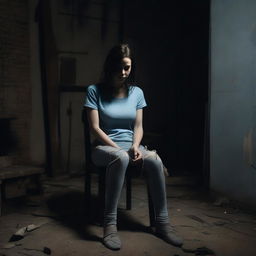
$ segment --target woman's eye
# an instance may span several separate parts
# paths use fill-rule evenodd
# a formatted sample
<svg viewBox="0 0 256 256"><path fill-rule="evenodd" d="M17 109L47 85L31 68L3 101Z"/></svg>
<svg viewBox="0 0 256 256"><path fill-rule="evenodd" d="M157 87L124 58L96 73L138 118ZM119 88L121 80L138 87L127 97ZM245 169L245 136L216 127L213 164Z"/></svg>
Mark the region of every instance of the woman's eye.
<svg viewBox="0 0 256 256"><path fill-rule="evenodd" d="M130 66L125 66L124 69L126 71L128 71L130 68Z"/></svg>

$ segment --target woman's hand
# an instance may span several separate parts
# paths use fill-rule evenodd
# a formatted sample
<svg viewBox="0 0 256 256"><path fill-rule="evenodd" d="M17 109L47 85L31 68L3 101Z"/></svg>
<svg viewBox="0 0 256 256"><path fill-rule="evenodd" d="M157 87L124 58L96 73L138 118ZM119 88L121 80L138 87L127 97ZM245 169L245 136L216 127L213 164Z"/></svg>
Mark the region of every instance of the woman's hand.
<svg viewBox="0 0 256 256"><path fill-rule="evenodd" d="M131 158L134 163L136 162L136 163L140 160L142 159L142 154L138 147L134 145L129 149L129 151L128 152Z"/></svg>

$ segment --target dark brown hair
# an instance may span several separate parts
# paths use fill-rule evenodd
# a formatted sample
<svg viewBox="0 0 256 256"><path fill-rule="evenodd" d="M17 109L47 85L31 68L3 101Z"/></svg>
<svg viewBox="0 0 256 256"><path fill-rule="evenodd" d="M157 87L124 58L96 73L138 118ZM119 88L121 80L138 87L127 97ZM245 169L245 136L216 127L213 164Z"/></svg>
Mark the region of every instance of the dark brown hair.
<svg viewBox="0 0 256 256"><path fill-rule="evenodd" d="M134 61L132 56L130 47L126 44L121 44L114 46L109 52L104 63L102 76L100 84L100 88L104 96L111 97L113 92L113 89L112 84L114 75L120 70L120 66L123 58L130 58L132 62L132 67L131 72L129 76L125 81L125 86L127 90L127 96L132 81L134 77L133 73L134 65Z"/></svg>

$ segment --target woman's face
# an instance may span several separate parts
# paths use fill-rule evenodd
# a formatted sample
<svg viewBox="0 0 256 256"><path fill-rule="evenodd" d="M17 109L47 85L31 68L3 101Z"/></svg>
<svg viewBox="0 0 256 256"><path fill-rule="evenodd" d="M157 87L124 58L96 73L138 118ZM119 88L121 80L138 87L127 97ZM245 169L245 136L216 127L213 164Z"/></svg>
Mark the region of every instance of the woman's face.
<svg viewBox="0 0 256 256"><path fill-rule="evenodd" d="M131 66L132 62L130 58L126 57L122 59L121 64L118 68L116 73L115 73L113 77L114 83L116 85L122 85L124 82L128 77L131 71Z"/></svg>

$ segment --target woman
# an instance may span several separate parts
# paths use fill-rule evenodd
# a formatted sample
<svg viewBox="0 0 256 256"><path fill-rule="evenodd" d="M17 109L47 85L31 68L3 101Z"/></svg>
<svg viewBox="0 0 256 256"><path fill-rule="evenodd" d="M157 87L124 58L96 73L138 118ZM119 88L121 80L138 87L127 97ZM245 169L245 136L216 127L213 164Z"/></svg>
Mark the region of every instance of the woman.
<svg viewBox="0 0 256 256"><path fill-rule="evenodd" d="M117 207L125 177L125 173L129 163L136 164L143 162L143 167L147 177L156 215L156 235L160 236L165 241L176 246L181 246L183 242L174 232L169 223L166 198L165 181L163 170L163 165L158 155L154 152L148 150L140 144L143 136L143 109L146 105L143 92L139 87L130 84L128 79L131 75L133 61L132 60L130 48L127 44L122 44L112 48L109 53L104 64L102 83L88 86L87 93L84 106L87 108L87 115L91 130L96 138L97 143L93 146L92 157L93 162L99 166L107 166L106 171L106 195L104 217L104 229L103 242L105 246L113 250L117 250L121 248L121 242L117 232Z"/></svg>

